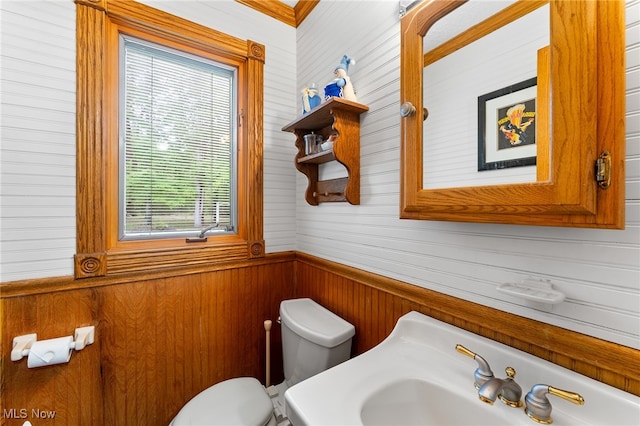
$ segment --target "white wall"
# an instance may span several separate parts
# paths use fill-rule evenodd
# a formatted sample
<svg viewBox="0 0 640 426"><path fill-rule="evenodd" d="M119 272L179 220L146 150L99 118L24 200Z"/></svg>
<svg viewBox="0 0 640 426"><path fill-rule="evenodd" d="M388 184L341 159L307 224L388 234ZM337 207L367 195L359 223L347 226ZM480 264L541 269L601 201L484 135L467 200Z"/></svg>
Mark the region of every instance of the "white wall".
<svg viewBox="0 0 640 426"><path fill-rule="evenodd" d="M75 248L75 8L72 2L4 2L0 2L1 60L0 70L1 120L0 183L1 199L1 256L0 271L2 281L31 277L71 275Z"/></svg>
<svg viewBox="0 0 640 426"><path fill-rule="evenodd" d="M399 55L400 43L397 1L321 1L297 32L298 87L302 88L313 81L322 87L332 79L332 72L345 52L357 61L348 71L356 88L359 100L371 108L361 118L361 205L354 206L344 203L327 203L314 208L306 204L303 197L307 179L299 173L297 177L297 250L360 268L472 301L640 349L640 9L638 0L627 2L627 178L626 227L625 231L399 220ZM507 282L517 282L528 277L549 279L567 295L567 300L549 312L530 308L522 301L497 292L496 285ZM325 175L338 174L337 170L324 170Z"/></svg>
<svg viewBox="0 0 640 426"><path fill-rule="evenodd" d="M627 2L627 223L624 231L472 224L399 220L399 25L396 1L323 0L297 30L231 1L164 1L148 4L239 37L266 44L265 91L265 236L268 252L295 249L459 297L634 347L640 347L640 9L638 0ZM0 53L1 141L0 281L5 281L73 274L72 258L75 251L75 6L72 1L4 1L0 2L2 44ZM357 60L350 70L360 101L371 108L362 116L361 163L361 206L332 202L313 207L303 202L307 179L293 168L293 135L279 131L301 112L300 89L313 81L323 88L345 52ZM531 276L552 279L569 299L550 313L533 309L494 290L498 284ZM329 164L323 174L339 174L343 171Z"/></svg>
<svg viewBox="0 0 640 426"><path fill-rule="evenodd" d="M22 279L72 275L75 249L75 88L75 3L71 0L29 1L3 0L0 4L1 35L0 68L1 123L0 176L1 189L0 282ZM147 1L146 4L243 39L250 39L266 45L265 84L265 127L264 226L267 253L295 249L295 169L292 164L295 150L288 134L282 132L280 127L298 113L295 107L295 29L231 0L230 1Z"/></svg>

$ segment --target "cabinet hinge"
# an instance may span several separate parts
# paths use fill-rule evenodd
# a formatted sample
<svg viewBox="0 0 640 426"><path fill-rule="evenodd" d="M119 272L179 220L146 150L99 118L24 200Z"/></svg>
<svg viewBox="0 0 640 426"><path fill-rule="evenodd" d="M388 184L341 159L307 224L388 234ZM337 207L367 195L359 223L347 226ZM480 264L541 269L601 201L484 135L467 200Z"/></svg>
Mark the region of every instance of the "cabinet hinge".
<svg viewBox="0 0 640 426"><path fill-rule="evenodd" d="M611 176L611 155L608 151L604 151L598 158L595 163L595 178L600 188L605 189L610 186Z"/></svg>

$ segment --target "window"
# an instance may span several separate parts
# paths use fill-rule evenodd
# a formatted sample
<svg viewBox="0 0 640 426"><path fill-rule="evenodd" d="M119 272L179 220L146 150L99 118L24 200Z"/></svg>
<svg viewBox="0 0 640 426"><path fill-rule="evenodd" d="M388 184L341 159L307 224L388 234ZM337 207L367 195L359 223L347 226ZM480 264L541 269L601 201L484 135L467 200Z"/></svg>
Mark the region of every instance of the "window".
<svg viewBox="0 0 640 426"><path fill-rule="evenodd" d="M75 258L75 277L82 278L189 265L195 266L264 256L262 220L263 80L264 46L251 41L241 40L138 3L107 0L100 3L77 0L77 252ZM206 238L193 238L218 221L219 226L206 233Z"/></svg>
<svg viewBox="0 0 640 426"><path fill-rule="evenodd" d="M235 70L225 65L137 39L120 35L119 116L119 240L194 236L211 227L210 232L233 231L235 226L236 156Z"/></svg>

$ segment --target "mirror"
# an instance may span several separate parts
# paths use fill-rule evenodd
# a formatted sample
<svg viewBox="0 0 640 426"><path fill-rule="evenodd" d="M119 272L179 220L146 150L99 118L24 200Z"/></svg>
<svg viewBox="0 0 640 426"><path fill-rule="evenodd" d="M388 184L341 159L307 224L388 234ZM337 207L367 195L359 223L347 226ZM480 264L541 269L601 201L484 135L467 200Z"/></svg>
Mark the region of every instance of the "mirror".
<svg viewBox="0 0 640 426"><path fill-rule="evenodd" d="M423 102L430 115L423 123L423 188L444 188L454 186L477 186L495 184L533 182L537 181L536 167L537 147L536 140L537 130L536 113L538 53L549 45L549 13L548 4L530 12L512 1L470 2L456 9L435 23L423 39L425 62L423 74ZM461 39L470 40L468 44L459 48ZM506 111L512 111L513 122L506 116ZM474 27L483 31L467 30Z"/></svg>
<svg viewBox="0 0 640 426"><path fill-rule="evenodd" d="M408 113L401 121L401 218L587 227L622 228L624 224L624 7L620 2L564 1L521 1L511 2L426 1L415 7L401 21L401 104ZM523 121L532 119L535 124L533 151L523 152L510 148L506 159L493 158L496 137L511 134L511 139L529 139L531 135L523 133ZM510 106L520 107L520 120L506 118ZM505 65L509 58L500 58L500 52L527 56ZM461 16L481 16L481 20L457 29L465 21ZM478 171L482 163L505 163L511 164ZM521 160L531 161L532 156L537 164L512 165ZM474 71L489 77L483 79L473 78ZM497 36L509 42L508 46L495 41ZM429 116L423 121L425 106ZM498 10L486 8L499 5Z"/></svg>

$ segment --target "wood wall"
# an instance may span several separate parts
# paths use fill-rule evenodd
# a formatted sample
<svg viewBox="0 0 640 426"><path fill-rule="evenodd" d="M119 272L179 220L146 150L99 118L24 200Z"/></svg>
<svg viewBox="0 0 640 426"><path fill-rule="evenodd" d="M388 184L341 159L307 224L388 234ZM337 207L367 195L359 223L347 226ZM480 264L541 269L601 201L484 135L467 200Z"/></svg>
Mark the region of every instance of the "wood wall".
<svg viewBox="0 0 640 426"><path fill-rule="evenodd" d="M74 281L70 278L13 283L2 286L2 335L1 410L26 410L27 419L10 419L7 411L2 411L0 425L21 425L28 419L35 425L116 425L165 426L184 404L197 393L214 383L236 376L254 376L265 382L265 333L263 323L265 319L277 320L280 300L293 297L293 252L269 256L265 260L230 264L216 268L174 271L170 274L129 275L120 281L112 279ZM37 332L39 340L71 335L75 328L84 325L96 325L96 343L72 354L69 364L27 370L26 359L16 362L9 360L13 336ZM272 332L272 381L282 380L280 330L275 323ZM32 409L55 411L55 419L43 421L32 416ZM82 284L91 288L73 288ZM46 291L38 292L39 283Z"/></svg>
<svg viewBox="0 0 640 426"><path fill-rule="evenodd" d="M116 425L165 426L187 400L204 388L227 378L246 375L258 377L264 383L264 319L277 319L280 301L291 297L311 297L357 326L352 354L359 354L373 347L387 336L402 314L415 310L526 351L640 396L640 351L506 313L302 253L282 252L259 260L222 265L100 279L74 280L70 277L7 283L0 284L2 368L0 376L1 406L0 425L21 425L27 419L36 425ZM25 359L12 363L10 353L13 336L37 332L39 340L71 335L77 326L96 325L96 342L73 355L69 364L27 370ZM280 328L275 323L272 332L272 383L282 381ZM55 418L46 420L34 418L32 410L55 411ZM18 418L22 409L27 410L25 419Z"/></svg>

